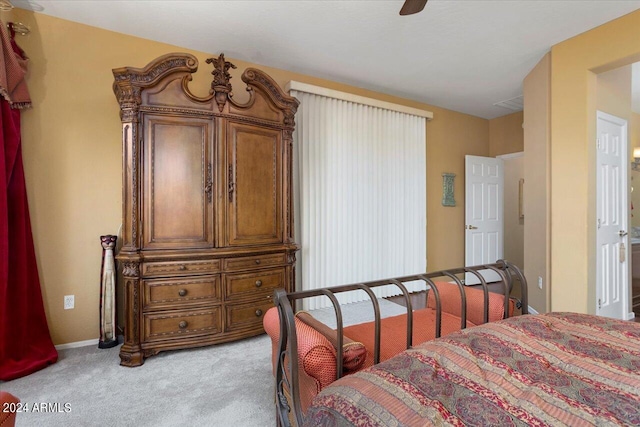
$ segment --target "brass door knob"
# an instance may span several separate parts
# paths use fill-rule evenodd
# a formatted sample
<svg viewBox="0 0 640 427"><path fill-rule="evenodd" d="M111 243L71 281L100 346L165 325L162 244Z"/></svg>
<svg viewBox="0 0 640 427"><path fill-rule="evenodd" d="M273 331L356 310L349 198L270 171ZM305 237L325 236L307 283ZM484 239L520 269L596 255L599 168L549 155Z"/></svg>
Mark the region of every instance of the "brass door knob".
<svg viewBox="0 0 640 427"><path fill-rule="evenodd" d="M258 317L260 317L263 313L261 309L257 309L255 312L255 315Z"/></svg>
<svg viewBox="0 0 640 427"><path fill-rule="evenodd" d="M185 289L180 289L178 293L180 297L183 297L187 295L187 290Z"/></svg>
<svg viewBox="0 0 640 427"><path fill-rule="evenodd" d="M181 321L178 326L179 326L180 329L184 329L188 326L188 322L184 321Z"/></svg>
<svg viewBox="0 0 640 427"><path fill-rule="evenodd" d="M259 288L260 287L262 286L262 282L261 280L257 280L255 283L255 286Z"/></svg>

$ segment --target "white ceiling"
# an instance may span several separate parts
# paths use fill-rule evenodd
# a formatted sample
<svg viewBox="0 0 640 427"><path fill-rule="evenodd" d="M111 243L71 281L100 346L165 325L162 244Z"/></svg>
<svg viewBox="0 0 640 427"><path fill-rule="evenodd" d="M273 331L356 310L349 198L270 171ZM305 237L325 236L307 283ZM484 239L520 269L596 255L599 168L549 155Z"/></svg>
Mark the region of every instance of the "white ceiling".
<svg viewBox="0 0 640 427"><path fill-rule="evenodd" d="M498 117L513 112L492 104L521 95L523 78L553 45L639 8L640 1L598 0L594 1L556 0L498 1L472 1L430 0L423 12L410 16L398 16L403 0L274 1L148 0L12 0L16 6L69 20L213 54L224 52L227 57L315 76L398 96L486 118ZM146 64L126 64L140 67Z"/></svg>

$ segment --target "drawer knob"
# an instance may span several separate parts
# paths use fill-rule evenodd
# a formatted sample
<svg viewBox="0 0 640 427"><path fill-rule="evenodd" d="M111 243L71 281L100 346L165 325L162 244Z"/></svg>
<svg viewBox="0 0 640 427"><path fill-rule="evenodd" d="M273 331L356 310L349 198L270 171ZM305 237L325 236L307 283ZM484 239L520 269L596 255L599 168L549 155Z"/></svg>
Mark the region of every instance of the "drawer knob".
<svg viewBox="0 0 640 427"><path fill-rule="evenodd" d="M258 259L256 259L255 262L256 264L260 264L262 262Z"/></svg>
<svg viewBox="0 0 640 427"><path fill-rule="evenodd" d="M261 280L257 280L255 283L255 286L259 288L260 287L262 286L262 282Z"/></svg>
<svg viewBox="0 0 640 427"><path fill-rule="evenodd" d="M181 321L178 326L179 326L180 329L184 329L188 326L188 322L184 321Z"/></svg>
<svg viewBox="0 0 640 427"><path fill-rule="evenodd" d="M186 265L182 264L179 266L179 270L183 271L187 269Z"/></svg>
<svg viewBox="0 0 640 427"><path fill-rule="evenodd" d="M178 293L180 297L183 297L187 295L187 290L185 289L180 289Z"/></svg>
<svg viewBox="0 0 640 427"><path fill-rule="evenodd" d="M262 316L263 312L261 309L257 309L255 312L255 315L258 317Z"/></svg>

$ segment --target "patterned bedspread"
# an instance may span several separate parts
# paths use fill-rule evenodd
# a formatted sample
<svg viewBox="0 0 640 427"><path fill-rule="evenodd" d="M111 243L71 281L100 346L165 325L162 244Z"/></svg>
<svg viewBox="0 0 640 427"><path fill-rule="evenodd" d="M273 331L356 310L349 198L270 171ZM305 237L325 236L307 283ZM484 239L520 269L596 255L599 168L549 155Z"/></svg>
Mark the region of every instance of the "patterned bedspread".
<svg viewBox="0 0 640 427"><path fill-rule="evenodd" d="M470 426L521 426L640 425L640 323L626 322L588 315L565 313L521 316L468 329L416 347L368 369L343 378L322 391L314 400L305 417L305 426L414 426L437 425Z"/></svg>

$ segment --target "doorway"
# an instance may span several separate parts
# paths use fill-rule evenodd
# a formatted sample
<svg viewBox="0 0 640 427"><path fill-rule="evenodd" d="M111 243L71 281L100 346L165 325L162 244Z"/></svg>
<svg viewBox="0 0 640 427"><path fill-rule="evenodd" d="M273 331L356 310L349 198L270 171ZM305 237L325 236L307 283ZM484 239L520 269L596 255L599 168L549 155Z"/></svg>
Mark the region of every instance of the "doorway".
<svg viewBox="0 0 640 427"><path fill-rule="evenodd" d="M640 189L636 167L631 167L633 147L640 145L640 64L636 63L612 69L598 74L597 80L595 125L599 144L607 143L606 138L601 139L601 127L607 123L614 128L606 131L615 139L616 127L621 128L625 139L621 155L621 180L619 184L622 191L620 197L626 199L620 206L620 213L623 217L620 223L612 227L609 244L616 245L605 249L601 244L605 244L596 221L605 215L598 201L600 186L604 185L599 176L595 176L596 212L593 222L595 233L595 292L589 302L595 313L622 319L633 319L634 315L633 298L637 296L637 292L632 285L634 273L640 266L637 261L634 266L633 258L638 259L640 247L638 243L640 220L638 212ZM620 296L615 292L617 278L610 276L613 272L599 266L605 256L609 256L609 265L615 260L624 267ZM602 174L601 150L612 150L613 147L601 147L597 146L595 152L596 175ZM607 309L601 314L603 302L612 302L616 297L624 307ZM612 309L615 314L607 314ZM600 112L609 114L603 116Z"/></svg>
<svg viewBox="0 0 640 427"><path fill-rule="evenodd" d="M502 159L496 158L466 155L465 160L465 266L469 266L493 263L497 260L503 258L504 225L503 221L504 199L504 167ZM495 272L488 269L479 271L487 282L499 281L501 277ZM465 285L476 285L481 282L474 274L468 273L465 276Z"/></svg>
<svg viewBox="0 0 640 427"><path fill-rule="evenodd" d="M524 271L524 215L523 211L524 173L524 152L517 152L494 157L465 156L465 261L466 266L486 263L492 263L501 258L510 261ZM468 273L464 283L471 285L480 283L474 275ZM488 281L492 280L491 272L482 272ZM489 205L495 206L496 212L489 209ZM490 176L492 170L494 177Z"/></svg>

